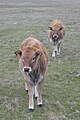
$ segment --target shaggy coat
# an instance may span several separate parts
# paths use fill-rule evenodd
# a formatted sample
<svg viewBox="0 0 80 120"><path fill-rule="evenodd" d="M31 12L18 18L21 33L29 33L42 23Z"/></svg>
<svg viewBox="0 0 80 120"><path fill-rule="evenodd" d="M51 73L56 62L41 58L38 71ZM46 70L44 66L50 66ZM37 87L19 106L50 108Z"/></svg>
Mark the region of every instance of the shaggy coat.
<svg viewBox="0 0 80 120"><path fill-rule="evenodd" d="M60 55L60 45L62 40L60 40L64 38L63 37L65 34L65 28L62 22L61 21L56 19L55 21L51 22L48 33L49 38L53 45L53 50L52 57L55 57L56 55Z"/></svg>
<svg viewBox="0 0 80 120"><path fill-rule="evenodd" d="M42 105L42 84L46 70L48 62L48 54L46 49L41 42L36 39L32 37L29 37L29 38L23 41L22 42L20 46L20 50L16 51L15 53L18 59L19 59L19 63L20 69L23 74L25 83L25 89L28 90L29 100L29 110L32 111L34 110L34 104L33 97L35 93L35 97L37 98L37 103L40 108Z"/></svg>

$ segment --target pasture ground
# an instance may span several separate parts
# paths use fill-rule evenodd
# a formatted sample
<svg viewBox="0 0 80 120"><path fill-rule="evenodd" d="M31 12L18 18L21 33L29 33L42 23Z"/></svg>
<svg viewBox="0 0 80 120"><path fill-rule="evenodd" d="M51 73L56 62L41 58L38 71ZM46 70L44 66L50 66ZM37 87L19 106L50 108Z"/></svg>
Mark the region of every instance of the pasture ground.
<svg viewBox="0 0 80 120"><path fill-rule="evenodd" d="M21 0L0 0L0 120L80 120L80 0ZM44 83L43 86L43 106L42 108L38 108L35 99L35 109L33 113L29 113L27 109L28 107L28 96L24 88L23 76L22 75L19 69L18 64L18 60L15 58L14 51L19 49L19 44L20 46L21 41L28 37L30 36L28 35L33 35L42 42L43 42L44 46L48 49L49 55L49 61L47 73L45 77ZM66 34L63 41L61 45L61 55L55 59L51 57L52 50L52 46L48 39L47 33L50 22L56 18L60 18L64 24L66 28Z"/></svg>

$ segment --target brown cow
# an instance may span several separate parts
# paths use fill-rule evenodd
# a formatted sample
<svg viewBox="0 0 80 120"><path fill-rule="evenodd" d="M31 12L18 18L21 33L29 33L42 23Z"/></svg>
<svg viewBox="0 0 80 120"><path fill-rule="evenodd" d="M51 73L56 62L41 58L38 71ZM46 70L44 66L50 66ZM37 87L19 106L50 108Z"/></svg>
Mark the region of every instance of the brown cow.
<svg viewBox="0 0 80 120"><path fill-rule="evenodd" d="M65 29L62 22L61 21L56 19L55 21L54 19L53 23L52 21L50 25L48 34L49 38L53 45L53 50L52 57L55 57L56 55L60 55L60 49L61 39L63 39L63 37L65 34Z"/></svg>
<svg viewBox="0 0 80 120"><path fill-rule="evenodd" d="M15 52L16 55L19 59L19 64L21 71L23 74L25 81L25 87L27 91L28 89L29 101L29 111L33 111L34 109L34 103L33 99L34 93L36 98L37 96L37 103L40 108L42 105L42 84L46 70L48 62L48 54L46 49L41 42L36 39L32 37L29 37L29 38L23 41L22 42L20 48L21 49Z"/></svg>

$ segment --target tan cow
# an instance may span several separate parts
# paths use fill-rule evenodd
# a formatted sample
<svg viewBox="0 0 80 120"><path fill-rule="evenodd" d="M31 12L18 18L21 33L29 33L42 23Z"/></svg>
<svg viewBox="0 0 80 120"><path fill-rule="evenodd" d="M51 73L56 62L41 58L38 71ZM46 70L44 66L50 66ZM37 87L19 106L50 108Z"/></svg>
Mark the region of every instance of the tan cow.
<svg viewBox="0 0 80 120"><path fill-rule="evenodd" d="M37 96L37 103L40 108L42 105L42 84L46 70L48 62L48 54L46 49L41 42L36 39L32 37L29 37L29 38L23 41L22 42L20 48L21 49L15 52L16 55L19 59L19 64L21 71L23 74L25 81L25 87L27 91L28 89L29 101L29 111L33 111L34 109L34 103L33 99L34 93L36 98Z"/></svg>
<svg viewBox="0 0 80 120"><path fill-rule="evenodd" d="M62 22L61 21L56 19L57 20L55 20L52 22L51 22L48 33L49 38L53 45L53 50L52 57L55 57L56 55L60 55L60 45L62 40L60 40L64 38L63 37L65 34L65 29Z"/></svg>

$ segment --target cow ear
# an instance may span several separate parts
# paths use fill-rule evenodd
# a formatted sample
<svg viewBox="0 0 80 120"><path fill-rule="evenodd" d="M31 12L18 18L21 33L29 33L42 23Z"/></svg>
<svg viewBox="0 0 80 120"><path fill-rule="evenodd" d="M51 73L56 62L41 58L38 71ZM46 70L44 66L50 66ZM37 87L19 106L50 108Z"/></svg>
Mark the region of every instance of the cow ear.
<svg viewBox="0 0 80 120"><path fill-rule="evenodd" d="M52 30L52 27L49 27L50 30Z"/></svg>
<svg viewBox="0 0 80 120"><path fill-rule="evenodd" d="M22 55L22 51L19 50L14 52L15 53L17 58L19 59L21 56Z"/></svg>
<svg viewBox="0 0 80 120"><path fill-rule="evenodd" d="M37 51L36 54L38 57L40 55L41 57L42 53L41 51Z"/></svg>

